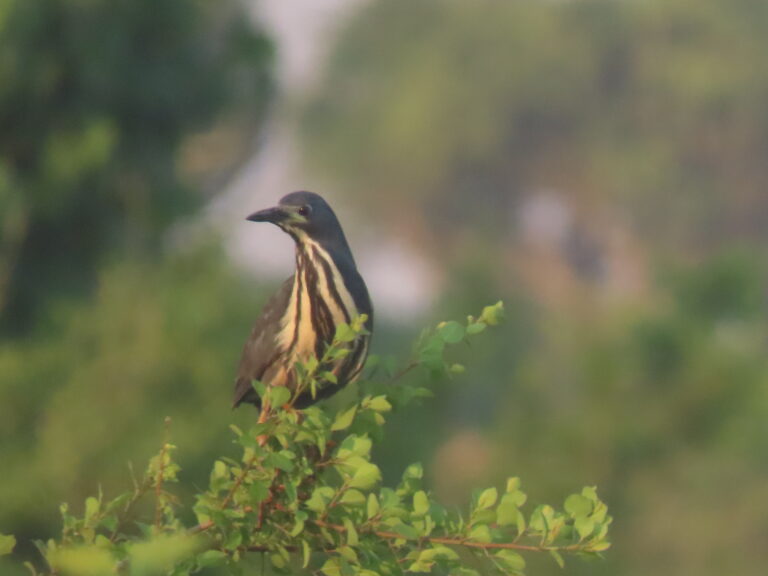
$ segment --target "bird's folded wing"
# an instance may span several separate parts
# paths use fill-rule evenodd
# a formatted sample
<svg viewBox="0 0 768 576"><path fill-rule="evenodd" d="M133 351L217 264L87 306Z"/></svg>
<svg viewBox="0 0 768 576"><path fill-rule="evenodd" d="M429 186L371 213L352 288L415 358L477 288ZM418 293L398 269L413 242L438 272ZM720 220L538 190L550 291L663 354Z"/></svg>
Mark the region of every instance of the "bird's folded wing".
<svg viewBox="0 0 768 576"><path fill-rule="evenodd" d="M242 402L259 402L252 387L252 380L261 380L271 365L279 356L281 352L278 345L277 338L282 326L282 319L288 306L293 286L293 277L289 277L271 298L264 307L252 330L251 334L244 346L236 378L233 406L237 406Z"/></svg>

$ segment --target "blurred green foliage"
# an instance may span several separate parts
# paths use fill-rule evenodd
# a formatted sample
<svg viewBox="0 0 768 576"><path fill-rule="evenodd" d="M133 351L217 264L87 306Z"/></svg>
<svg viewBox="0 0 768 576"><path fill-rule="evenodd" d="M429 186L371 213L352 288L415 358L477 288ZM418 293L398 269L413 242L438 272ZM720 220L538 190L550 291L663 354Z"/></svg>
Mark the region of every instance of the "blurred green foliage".
<svg viewBox="0 0 768 576"><path fill-rule="evenodd" d="M328 75L305 111L306 159L320 171L332 175L354 200L360 190L370 189L377 211L396 226L401 209L425 213L429 223L444 233L457 228L469 233L505 230L509 202L536 188L561 188L577 203L596 212L616 205L647 234L646 241L715 249L722 240L736 236L766 239L768 198L764 191L768 168L764 161L768 131L768 69L753 64L768 50L768 6L762 0L652 0L648 1L580 0L567 2L430 0L414 3L407 0L379 0L362 11L340 36Z"/></svg>
<svg viewBox="0 0 768 576"><path fill-rule="evenodd" d="M335 338L321 358L312 358L297 367L299 377L295 389L253 382L263 404L257 424L246 431L231 425L241 454L236 458L221 456L213 463L208 488L195 494L194 522L187 526L178 516L185 506L175 497L173 485L180 481L180 468L174 457L177 447L169 442L170 418L160 452L152 458L141 481L135 481L133 490L106 500L101 493L86 499L82 516L61 505L63 528L59 538L37 543L46 563L45 574L68 576L98 576L114 573L136 576L185 576L216 566L222 574L240 574L258 553L276 574L321 573L327 576L446 572L468 576L477 576L489 570L509 576L523 576L526 563L523 554L547 553L563 568L565 555L597 558L610 547L608 533L612 520L593 486L565 497L562 509L543 504L531 509L518 477L509 477L501 496L496 486L475 492L466 515L442 506L423 482L423 465L409 464L396 487L383 486L381 470L372 458L372 446L379 441L390 412L432 394L422 385L431 378L464 371L446 360L447 349L469 342L502 319L503 303L486 306L478 318L468 317L466 322L446 321L423 334L410 361L402 369L381 370L382 362L372 361L377 382L358 382L359 399L332 415L316 405L299 412L292 408L303 392L335 383L335 375L323 370L327 360L349 352L351 343L365 331L365 315L337 328ZM135 515L138 502L154 498L154 514L143 517ZM0 557L11 552L15 544L14 537L0 535ZM387 391L379 396L369 393L371 386Z"/></svg>
<svg viewBox="0 0 768 576"><path fill-rule="evenodd" d="M212 4L195 0L9 0L0 7L0 283L0 330L5 334L26 334L45 317L53 300L79 296L92 290L99 265L117 254L157 253L163 234L174 219L199 205L201 198L181 184L177 157L184 138L208 128L216 117L237 108L258 110L265 100L270 47L265 38L249 29L236 2Z"/></svg>
<svg viewBox="0 0 768 576"><path fill-rule="evenodd" d="M220 445L221 436L199 426L199 408L210 404L210 419L230 420L226 405L204 399L228 389L235 357L257 307L244 316L242 312L261 300L247 295L216 245L185 239L172 248L168 239L171 226L203 204L205 197L187 174L202 175L186 156L189 143L236 123L250 140L270 94L271 43L247 21L240 3L179 0L11 0L0 3L0 464L0 525L15 527L21 553L29 555L31 538L51 535L55 518L52 503L93 491L99 481L106 488L124 482L128 462L143 457L156 442L163 416L178 416L179 432L197 439L189 445L195 455Z"/></svg>

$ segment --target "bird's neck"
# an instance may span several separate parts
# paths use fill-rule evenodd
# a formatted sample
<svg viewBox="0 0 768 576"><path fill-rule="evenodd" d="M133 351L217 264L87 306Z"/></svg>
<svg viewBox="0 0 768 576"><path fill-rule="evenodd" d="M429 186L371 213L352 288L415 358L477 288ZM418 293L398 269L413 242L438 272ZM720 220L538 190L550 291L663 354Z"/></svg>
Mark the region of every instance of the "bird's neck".
<svg viewBox="0 0 768 576"><path fill-rule="evenodd" d="M296 244L295 250L297 269L301 259L314 259L320 256L334 263L336 267L345 268L351 266L351 268L356 270L356 265L350 248L343 234L339 237L335 238L333 242L325 242L307 237L301 238L295 238Z"/></svg>
<svg viewBox="0 0 768 576"><path fill-rule="evenodd" d="M334 327L342 323L349 323L360 313L360 307L346 282L352 277L353 282L358 275L350 254L348 258L333 253L320 243L312 240L296 244L296 270L293 282L292 300L300 311L299 317L314 318L318 326L313 327L314 332L306 331L306 348L312 347L316 341L315 333L320 334L321 340L328 341L333 337Z"/></svg>

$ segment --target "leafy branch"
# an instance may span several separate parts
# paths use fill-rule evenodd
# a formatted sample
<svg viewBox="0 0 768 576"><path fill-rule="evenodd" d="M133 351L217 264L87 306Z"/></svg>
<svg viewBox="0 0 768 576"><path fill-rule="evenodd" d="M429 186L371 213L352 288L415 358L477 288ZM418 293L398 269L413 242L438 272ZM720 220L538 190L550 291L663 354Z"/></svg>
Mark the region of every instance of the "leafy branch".
<svg viewBox="0 0 768 576"><path fill-rule="evenodd" d="M158 454L151 460L142 483L135 483L134 490L106 503L101 496L86 499L83 517L71 516L67 506L61 507L64 524L61 539L38 544L48 566L46 574L86 576L109 573L148 576L157 574L186 575L212 565L233 572L244 558L253 553L263 553L276 572L295 573L301 569L328 576L445 572L465 576L480 574L467 563L473 555L485 566L503 574L520 575L526 567L522 553L548 553L562 566L564 555L599 555L609 547L607 538L611 518L593 486L566 497L561 510L545 504L529 509L519 478L511 477L502 490L492 486L476 493L464 514L441 505L423 484L423 469L418 463L407 467L396 487L383 486L381 471L371 457L372 446L381 436L389 412L430 394L429 390L405 382L404 375L420 368L438 376L463 371L463 367L446 361L446 348L466 341L501 320L502 303L485 308L479 318L469 317L465 323L445 322L423 335L405 369L383 370L387 394L370 393L377 386L363 383L358 401L331 416L316 405L299 412L292 407L300 393L334 383L334 375L323 368L327 360L342 354L363 331L364 318L340 329L323 357L297 367L300 384L295 391L253 383L265 402L258 422L246 432L232 425L240 458L221 457L214 462L207 489L198 494L192 507L197 524L185 527L176 516L179 503L166 488L177 480L179 468L171 456L175 448L166 437ZM127 521L138 501L151 495L156 499L152 524ZM379 375L384 362L374 359L368 367ZM0 538L0 552L10 541Z"/></svg>

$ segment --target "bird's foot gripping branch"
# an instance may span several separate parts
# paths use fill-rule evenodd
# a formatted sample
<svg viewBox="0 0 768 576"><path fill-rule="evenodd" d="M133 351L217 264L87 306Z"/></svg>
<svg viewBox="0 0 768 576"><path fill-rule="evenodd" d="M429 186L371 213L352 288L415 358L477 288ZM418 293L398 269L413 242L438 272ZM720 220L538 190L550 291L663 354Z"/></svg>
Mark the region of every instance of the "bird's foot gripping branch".
<svg viewBox="0 0 768 576"><path fill-rule="evenodd" d="M523 574L526 554L549 553L562 566L564 556L575 554L597 556L609 547L607 537L611 518L592 487L566 497L562 508L530 504L517 477L509 478L504 486L478 490L464 514L437 503L424 482L420 464L408 466L397 486L384 486L380 469L370 456L373 443L379 440L389 412L416 398L430 395L429 390L407 383L404 375L421 368L440 373L462 370L444 359L446 348L473 337L498 321L503 309L499 303L464 323L444 322L423 337L411 362L399 371L373 370L380 384L386 381L387 394L367 393L377 385L362 383L360 400L332 416L315 405L302 412L276 408L247 432L232 426L241 455L236 458L221 457L214 463L208 488L197 496L192 507L196 521L186 526L178 518L192 515L167 490L177 480L179 469L172 457L174 447L166 441L133 491L108 502L100 496L87 499L83 516L75 517L63 506L64 527L61 539L39 544L50 573L63 575L120 574L135 576L191 574L204 567L219 566L221 574L238 573L241 566L259 557L277 572L338 576L416 573L447 573L468 576L491 573ZM290 392L264 389L272 406L291 405ZM305 385L329 376L319 373L319 362L302 367ZM139 500L154 499L154 512L142 521L134 516ZM362 328L360 324L340 330L335 346L340 348Z"/></svg>

